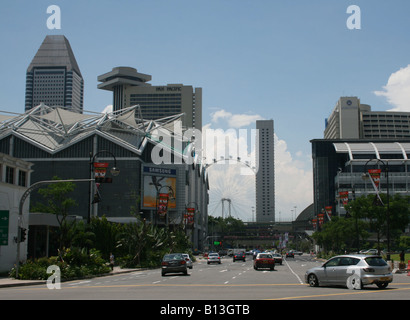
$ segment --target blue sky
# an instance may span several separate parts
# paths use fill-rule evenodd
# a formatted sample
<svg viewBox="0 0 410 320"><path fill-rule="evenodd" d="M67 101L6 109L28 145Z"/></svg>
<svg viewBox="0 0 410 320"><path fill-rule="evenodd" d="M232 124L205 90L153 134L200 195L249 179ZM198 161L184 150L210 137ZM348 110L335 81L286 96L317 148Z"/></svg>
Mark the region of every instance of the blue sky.
<svg viewBox="0 0 410 320"><path fill-rule="evenodd" d="M140 72L152 75L152 84L181 83L203 88L203 124L229 129L229 118L219 118L218 124L212 122L214 113L223 111L235 115L273 119L281 153L277 157L297 170L291 184L302 183L300 177L308 178L311 171L309 139L323 138L324 123L340 96L358 96L362 103L371 105L373 110L387 110L396 106L408 90L407 72L402 74L397 86L384 88L393 74L410 65L410 2L406 0L383 1L379 0L298 0L288 1L266 0L159 0L42 1L15 0L3 3L0 12L0 71L0 110L24 112L25 72L45 36L49 34L64 34L70 42L85 81L85 110L101 111L111 103L112 97L109 92L97 89L97 77L117 66L132 66ZM282 218L290 215L290 210L296 205L298 213L310 203L311 181L305 181L307 195L303 200L295 199L292 204L277 197L277 211L282 210ZM58 5L61 10L61 30L49 30L46 25L49 15L46 11L49 5ZM345 24L350 15L346 11L351 4L361 8L361 30L349 30ZM277 189L286 190L277 176ZM387 91L387 95L376 95L375 91ZM242 215L249 215L248 206Z"/></svg>

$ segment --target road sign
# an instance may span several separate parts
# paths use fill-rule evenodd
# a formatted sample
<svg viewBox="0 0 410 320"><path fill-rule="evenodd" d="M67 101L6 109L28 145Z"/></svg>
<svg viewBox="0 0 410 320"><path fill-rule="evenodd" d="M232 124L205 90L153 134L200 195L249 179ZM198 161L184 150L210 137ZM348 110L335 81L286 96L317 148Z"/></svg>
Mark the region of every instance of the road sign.
<svg viewBox="0 0 410 320"><path fill-rule="evenodd" d="M7 210L0 210L0 246L4 246L8 245L9 227L9 211Z"/></svg>

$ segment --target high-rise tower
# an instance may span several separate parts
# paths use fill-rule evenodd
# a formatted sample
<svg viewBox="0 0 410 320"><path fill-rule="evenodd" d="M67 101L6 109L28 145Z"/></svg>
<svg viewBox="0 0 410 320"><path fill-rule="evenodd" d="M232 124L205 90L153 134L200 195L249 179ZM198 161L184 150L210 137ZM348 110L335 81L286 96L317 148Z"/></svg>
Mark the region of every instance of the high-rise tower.
<svg viewBox="0 0 410 320"><path fill-rule="evenodd" d="M64 107L68 110L79 113L83 113L83 100L84 82L79 68L69 42L65 36L61 35L47 35L27 69L26 82L25 111L29 110L41 103L51 106L57 106Z"/></svg>
<svg viewBox="0 0 410 320"><path fill-rule="evenodd" d="M274 145L274 129L273 120L256 120L257 138L257 144L256 161L258 166L258 170L256 176L256 222L275 222L275 180Z"/></svg>

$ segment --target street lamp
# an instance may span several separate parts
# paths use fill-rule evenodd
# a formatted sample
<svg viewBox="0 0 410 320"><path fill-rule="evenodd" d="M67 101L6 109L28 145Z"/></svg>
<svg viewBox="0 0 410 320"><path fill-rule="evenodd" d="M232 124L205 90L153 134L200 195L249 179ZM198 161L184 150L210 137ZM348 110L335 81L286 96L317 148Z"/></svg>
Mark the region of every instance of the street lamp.
<svg viewBox="0 0 410 320"><path fill-rule="evenodd" d="M363 179L368 179L368 178L372 179L369 172L366 169L369 162L376 161L376 163L382 162L381 163L383 164L385 175L387 182L386 192L387 194L387 213L386 211L387 219L387 235L386 233L387 239L387 260L390 260L390 211L389 180L389 166L387 160L385 163L383 160L377 159L369 159L365 164L364 168L364 172L362 176ZM381 200L378 194L376 189L376 193L380 200ZM384 203L382 203L383 205L384 207Z"/></svg>
<svg viewBox="0 0 410 320"><path fill-rule="evenodd" d="M89 172L89 176L94 179L93 175L94 169L94 162L97 155L103 153L107 153L111 155L113 157L114 161L114 165L110 170L111 175L115 177L119 175L120 171L117 165L116 159L115 155L111 152L107 150L103 150L99 151L93 155L91 151L90 153ZM91 198L92 182L90 182L89 187L89 200L88 211L87 222L90 223L91 217L91 205L94 203L99 202L99 200L95 202L94 201L92 202ZM99 182L97 180L97 178L95 182Z"/></svg>

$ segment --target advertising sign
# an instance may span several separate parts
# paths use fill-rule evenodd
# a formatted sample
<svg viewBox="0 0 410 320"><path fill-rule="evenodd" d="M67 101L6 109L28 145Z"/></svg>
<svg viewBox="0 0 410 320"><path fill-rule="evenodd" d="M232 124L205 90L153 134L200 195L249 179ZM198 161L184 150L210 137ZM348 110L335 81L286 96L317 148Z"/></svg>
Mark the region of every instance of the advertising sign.
<svg viewBox="0 0 410 320"><path fill-rule="evenodd" d="M165 193L168 195L172 194L172 197L168 198L167 206L167 210L176 208L176 196L177 198L176 189L176 169L171 169L161 168L144 166L143 171L143 179L142 183L143 187L142 198L142 209L156 209L158 205L159 195Z"/></svg>

